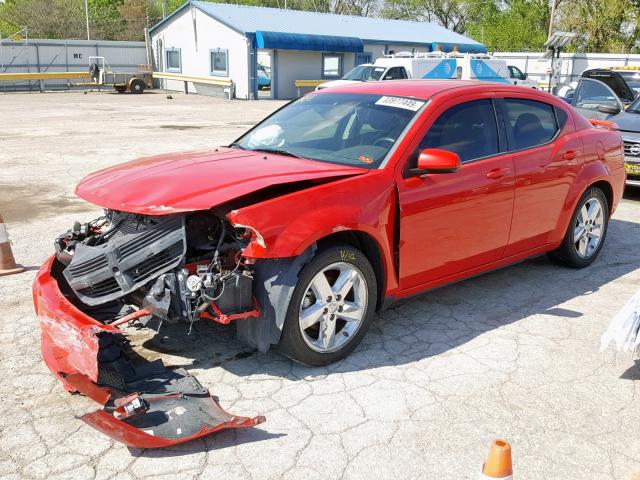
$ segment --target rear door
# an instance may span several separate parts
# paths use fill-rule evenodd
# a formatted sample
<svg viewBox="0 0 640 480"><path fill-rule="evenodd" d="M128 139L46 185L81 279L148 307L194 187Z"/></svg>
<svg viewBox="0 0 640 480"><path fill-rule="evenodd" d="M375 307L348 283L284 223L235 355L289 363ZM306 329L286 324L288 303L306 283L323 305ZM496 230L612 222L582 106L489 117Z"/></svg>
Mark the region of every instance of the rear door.
<svg viewBox="0 0 640 480"><path fill-rule="evenodd" d="M575 135L571 135L574 129L567 107L561 107L542 101L535 96L521 95L515 96L511 96L500 99L498 103L507 135L508 149L513 159L515 171L515 197L509 244L505 252L506 257L520 253L545 245L551 232L555 229L572 182L582 163L583 147L581 140Z"/></svg>
<svg viewBox="0 0 640 480"><path fill-rule="evenodd" d="M513 163L510 155L502 153L501 146L504 142L503 132L498 128L493 101L488 93L485 98L466 96L448 102L432 112L407 162L396 171L400 208L400 248L399 268L401 288L405 289L428 284L500 259L507 245L513 206ZM415 165L419 151L426 148L438 148L458 153L463 164L459 172L443 174L429 174L419 177L409 177L407 171Z"/></svg>

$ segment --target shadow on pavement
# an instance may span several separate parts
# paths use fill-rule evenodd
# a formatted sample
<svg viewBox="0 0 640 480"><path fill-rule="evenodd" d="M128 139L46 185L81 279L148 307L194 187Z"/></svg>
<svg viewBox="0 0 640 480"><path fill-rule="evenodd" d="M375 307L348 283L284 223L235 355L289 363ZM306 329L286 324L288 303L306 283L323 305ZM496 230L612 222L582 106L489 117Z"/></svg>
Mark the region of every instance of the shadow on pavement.
<svg viewBox="0 0 640 480"><path fill-rule="evenodd" d="M629 200L633 200L640 201L640 187L631 186L627 186L625 189L624 193L623 198Z"/></svg>
<svg viewBox="0 0 640 480"><path fill-rule="evenodd" d="M180 445L164 448L146 449L142 449L127 447L130 453L134 457L148 457L153 458L164 457L174 457L197 453L217 450L244 444L270 440L286 436L286 434L280 433L271 433L259 428L250 428L241 430L231 430L225 431Z"/></svg>
<svg viewBox="0 0 640 480"><path fill-rule="evenodd" d="M513 323L533 315L547 315L551 329L564 319L589 319L590 310L578 311L560 306L571 299L592 294L608 283L640 268L640 251L637 247L637 240L640 236L640 224L613 219L610 224L606 245L597 261L587 269L577 270L557 266L543 256L416 296L400 303L376 316L362 343L348 358L327 367L313 368L300 365L281 356L273 350L263 355L236 340L233 326L224 326L208 322L197 322L190 336L184 326L167 325L157 334L138 343L152 356L162 356L168 366L185 367L216 395L215 366L237 376L269 375L293 381L320 379L329 374L359 371L414 362L454 349L487 332ZM275 438L284 435L270 433L260 428L226 432L178 447L149 451L131 449L133 456L175 456ZM640 379L640 363L636 363L621 378ZM599 347L597 342L592 347L596 353ZM630 286L629 297L636 290Z"/></svg>
<svg viewBox="0 0 640 480"><path fill-rule="evenodd" d="M640 224L613 219L610 224L605 246L596 262L586 269L578 270L557 266L543 256L431 291L401 302L377 315L362 343L348 358L327 367L319 368L304 367L282 357L273 350L265 354L261 354L235 340L233 327L203 322L196 324L190 336L183 328L168 326L158 335L146 340L142 345L150 352L175 355L177 359L175 366L205 370L220 366L231 373L241 376L264 374L279 376L293 380L338 372L357 371L391 365L405 364L440 354L463 344L484 333L534 315L548 315L550 325L563 319L589 318L589 311L576 311L559 306L572 299L592 294L604 285L628 273L640 268L640 251L636 242L640 235ZM210 385L211 390L215 395L215 385ZM594 351L598 351L598 344L593 344ZM630 288L630 296L636 288Z"/></svg>
<svg viewBox="0 0 640 480"><path fill-rule="evenodd" d="M640 360L636 360L633 366L632 366L625 371L620 377L621 379L630 380L640 380Z"/></svg>

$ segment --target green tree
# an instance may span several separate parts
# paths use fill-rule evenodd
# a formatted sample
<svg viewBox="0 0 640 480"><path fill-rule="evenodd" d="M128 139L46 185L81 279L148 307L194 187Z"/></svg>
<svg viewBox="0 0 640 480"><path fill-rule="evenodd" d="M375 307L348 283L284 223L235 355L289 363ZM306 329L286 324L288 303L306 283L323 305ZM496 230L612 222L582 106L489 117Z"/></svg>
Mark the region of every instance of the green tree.
<svg viewBox="0 0 640 480"><path fill-rule="evenodd" d="M28 28L29 37L34 38L82 38L82 32L85 31L84 9L78 0L7 0L0 11L0 16L7 26L9 31L4 31L5 35L11 33L24 26Z"/></svg>
<svg viewBox="0 0 640 480"><path fill-rule="evenodd" d="M449 29L459 33L465 32L467 23L472 12L471 2L464 0L386 0L382 11L383 15L388 18L421 21L425 21L437 23Z"/></svg>
<svg viewBox="0 0 640 480"><path fill-rule="evenodd" d="M559 25L561 29L578 33L580 39L571 47L578 48L590 52L627 52L632 48L640 33L638 23L640 16L640 7L637 1L631 0L566 0L559 12Z"/></svg>
<svg viewBox="0 0 640 480"><path fill-rule="evenodd" d="M474 22L469 22L466 34L485 44L489 51L505 51L542 50L547 39L549 19L549 8L547 0L508 0L503 4L477 2L474 12Z"/></svg>

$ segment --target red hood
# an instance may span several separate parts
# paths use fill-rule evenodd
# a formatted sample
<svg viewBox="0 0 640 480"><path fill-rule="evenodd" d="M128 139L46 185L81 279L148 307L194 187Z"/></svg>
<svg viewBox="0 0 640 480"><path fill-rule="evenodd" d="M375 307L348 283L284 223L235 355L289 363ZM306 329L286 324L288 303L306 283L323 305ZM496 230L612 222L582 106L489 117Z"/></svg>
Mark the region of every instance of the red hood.
<svg viewBox="0 0 640 480"><path fill-rule="evenodd" d="M92 203L107 208L135 213L157 215L186 211L205 210L269 186L294 182L335 177L341 177L366 173L365 169L290 157L230 148L221 148L216 150L164 155L140 159L98 171L85 177L76 188L76 195Z"/></svg>

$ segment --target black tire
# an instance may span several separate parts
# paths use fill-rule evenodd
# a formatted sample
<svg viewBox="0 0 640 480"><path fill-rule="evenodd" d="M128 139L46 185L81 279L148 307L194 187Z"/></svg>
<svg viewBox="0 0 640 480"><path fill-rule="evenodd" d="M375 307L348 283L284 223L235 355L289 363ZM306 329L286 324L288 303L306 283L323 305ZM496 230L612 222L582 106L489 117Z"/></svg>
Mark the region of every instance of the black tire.
<svg viewBox="0 0 640 480"><path fill-rule="evenodd" d="M352 246L344 245L329 248L318 253L301 271L288 308L278 349L280 353L300 363L311 366L323 366L345 358L356 348L366 333L373 319L377 300L377 280L371 264L362 252ZM320 271L335 263L345 263L353 265L361 273L364 280L367 296L365 311L355 334L339 349L331 352L320 352L313 349L305 342L299 322L299 314L303 299L312 280Z"/></svg>
<svg viewBox="0 0 640 480"><path fill-rule="evenodd" d="M126 92L126 86L118 86L114 87L117 93L122 94Z"/></svg>
<svg viewBox="0 0 640 480"><path fill-rule="evenodd" d="M603 191L596 187L591 187L581 197L572 216L562 243L559 248L547 254L551 260L558 264L572 268L583 268L589 266L598 256L604 244L608 228L609 216L609 205L606 197ZM585 257L579 254L574 241L574 231L580 211L586 203L593 199L597 199L601 203L604 222L603 220L602 232L599 243L592 253Z"/></svg>
<svg viewBox="0 0 640 480"><path fill-rule="evenodd" d="M129 89L131 93L135 94L139 94L143 93L146 87L144 80L143 80L139 78L133 78L129 83Z"/></svg>

